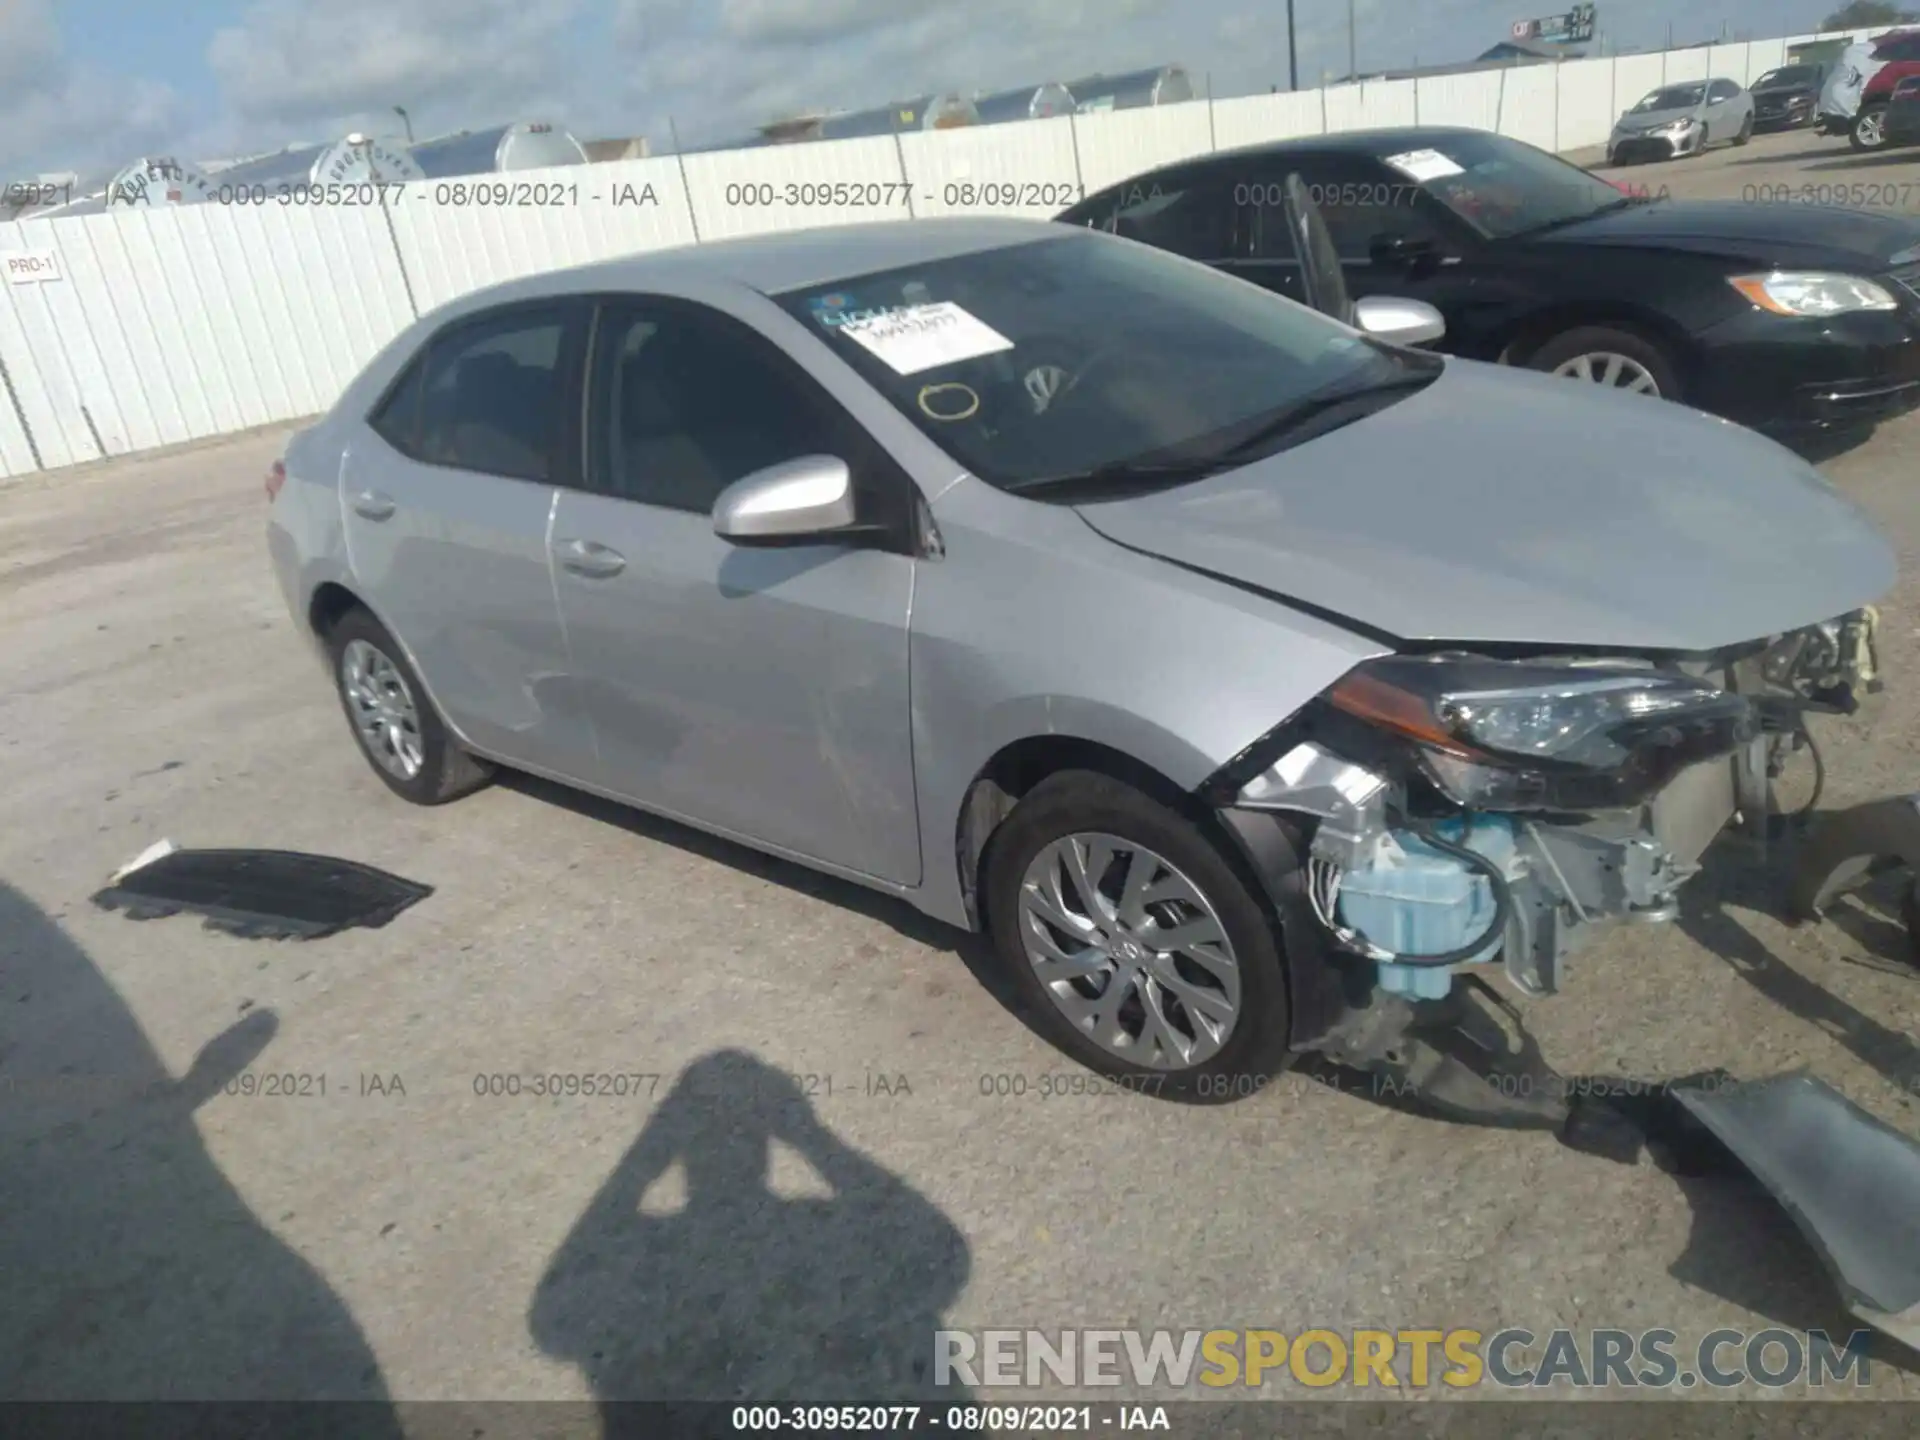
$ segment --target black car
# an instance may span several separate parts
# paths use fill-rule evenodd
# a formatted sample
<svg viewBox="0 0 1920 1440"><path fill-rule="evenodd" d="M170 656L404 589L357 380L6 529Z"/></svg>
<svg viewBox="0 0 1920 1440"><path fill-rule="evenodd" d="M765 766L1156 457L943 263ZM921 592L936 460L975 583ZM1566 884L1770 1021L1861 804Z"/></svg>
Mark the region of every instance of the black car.
<svg viewBox="0 0 1920 1440"><path fill-rule="evenodd" d="M1819 98L1826 74L1826 67L1816 64L1791 64L1766 72L1748 87L1754 101L1755 131L1784 130L1816 125L1819 120Z"/></svg>
<svg viewBox="0 0 1920 1440"><path fill-rule="evenodd" d="M1694 202L1630 193L1533 146L1475 129L1420 127L1329 135L1220 152L1139 175L1086 199L1057 217L1061 222L1096 226L1214 266L1300 300L1301 269L1285 219L1285 181L1297 172L1330 228L1353 296L1388 295L1429 302L1443 314L1449 333L1436 347L1468 358L1506 362L1679 400L1776 435L1868 423L1920 405L1920 219L1895 213L1731 201Z"/></svg>

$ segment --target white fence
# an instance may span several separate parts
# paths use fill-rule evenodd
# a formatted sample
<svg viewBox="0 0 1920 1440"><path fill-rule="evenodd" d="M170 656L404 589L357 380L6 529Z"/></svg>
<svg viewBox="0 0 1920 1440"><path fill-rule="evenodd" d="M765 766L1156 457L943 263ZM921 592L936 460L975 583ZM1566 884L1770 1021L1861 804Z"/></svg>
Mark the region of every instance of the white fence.
<svg viewBox="0 0 1920 1440"><path fill-rule="evenodd" d="M1422 123L1478 126L1561 152L1603 143L1622 107L1665 81L1723 75L1745 82L1781 63L1794 38L1274 94L963 129L608 163L455 182L416 182L371 205L284 205L279 196L0 224L0 250L55 256L60 278L0 286L0 479L315 414L327 408L350 377L414 317L475 288L528 273L651 249L779 229L982 210L1047 217L1082 195L1176 159L1265 141L1344 130ZM502 179L535 204L488 205Z"/></svg>

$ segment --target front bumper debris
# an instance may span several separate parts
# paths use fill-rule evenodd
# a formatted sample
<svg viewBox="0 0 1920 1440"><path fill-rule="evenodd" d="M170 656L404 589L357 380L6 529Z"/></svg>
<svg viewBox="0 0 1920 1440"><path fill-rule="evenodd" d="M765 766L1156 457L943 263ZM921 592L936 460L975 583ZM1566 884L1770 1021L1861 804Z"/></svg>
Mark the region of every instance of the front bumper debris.
<svg viewBox="0 0 1920 1440"><path fill-rule="evenodd" d="M1908 794L1869 802L1825 815L1816 823L1794 863L1788 891L1788 915L1799 924L1818 920L1835 901L1883 872L1905 866L1911 876L1920 877L1920 794ZM1908 892L1905 913L1909 947L1916 964L1920 964L1920 878Z"/></svg>
<svg viewBox="0 0 1920 1440"><path fill-rule="evenodd" d="M1820 1080L1798 1072L1761 1081L1707 1088L1679 1087L1670 1092L1784 1208L1829 1271L1851 1314L1916 1349L1920 1349L1920 1143L1879 1121Z"/></svg>

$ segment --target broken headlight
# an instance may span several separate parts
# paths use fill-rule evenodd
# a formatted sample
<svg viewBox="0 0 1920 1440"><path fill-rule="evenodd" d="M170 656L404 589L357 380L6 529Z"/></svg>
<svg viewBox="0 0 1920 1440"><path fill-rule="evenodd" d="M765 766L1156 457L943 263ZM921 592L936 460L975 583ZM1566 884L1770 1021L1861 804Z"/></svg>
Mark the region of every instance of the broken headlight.
<svg viewBox="0 0 1920 1440"><path fill-rule="evenodd" d="M1683 675L1625 665L1496 661L1472 656L1394 657L1364 663L1336 684L1327 696L1334 708L1405 740L1427 780L1459 805L1484 810L1579 812L1633 807L1647 802L1686 767L1729 753L1758 732L1758 718L1742 696Z"/></svg>

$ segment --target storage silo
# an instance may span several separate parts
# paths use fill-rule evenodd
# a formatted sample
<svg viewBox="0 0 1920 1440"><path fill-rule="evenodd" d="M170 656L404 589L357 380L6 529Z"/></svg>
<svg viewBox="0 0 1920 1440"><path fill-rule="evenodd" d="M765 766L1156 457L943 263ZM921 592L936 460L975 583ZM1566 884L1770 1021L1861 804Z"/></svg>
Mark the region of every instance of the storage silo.
<svg viewBox="0 0 1920 1440"><path fill-rule="evenodd" d="M208 178L211 197L224 203L245 203L251 195L278 200L285 185L289 190L307 185L314 160L327 147L306 142L279 151L230 164L211 173Z"/></svg>
<svg viewBox="0 0 1920 1440"><path fill-rule="evenodd" d="M973 102L981 125L1048 118L1070 114L1075 108L1075 98L1067 86L1056 82L1049 82L1042 85L998 92L975 98Z"/></svg>
<svg viewBox="0 0 1920 1440"><path fill-rule="evenodd" d="M425 179L424 171L405 144L397 139L365 136L357 133L349 135L327 147L313 161L309 178L316 185L361 185L373 183L396 183Z"/></svg>
<svg viewBox="0 0 1920 1440"><path fill-rule="evenodd" d="M914 130L942 130L979 124L979 115L973 101L954 92L899 102L870 110L827 115L819 118L816 131L806 138L832 139L891 134Z"/></svg>
<svg viewBox="0 0 1920 1440"><path fill-rule="evenodd" d="M544 123L522 122L480 131L465 131L420 142L410 149L424 177L436 179L491 172L533 169L589 163L585 148L569 132Z"/></svg>
<svg viewBox="0 0 1920 1440"><path fill-rule="evenodd" d="M1066 84L1082 113L1172 104L1192 100L1194 92L1188 73L1182 65L1173 64L1151 69L1110 76L1096 75Z"/></svg>
<svg viewBox="0 0 1920 1440"><path fill-rule="evenodd" d="M180 162L171 157L144 157L123 168L107 184L103 198L105 208L204 203L210 196L212 181L198 167Z"/></svg>

